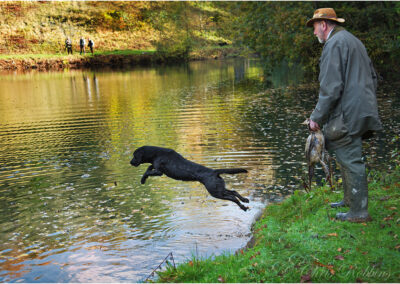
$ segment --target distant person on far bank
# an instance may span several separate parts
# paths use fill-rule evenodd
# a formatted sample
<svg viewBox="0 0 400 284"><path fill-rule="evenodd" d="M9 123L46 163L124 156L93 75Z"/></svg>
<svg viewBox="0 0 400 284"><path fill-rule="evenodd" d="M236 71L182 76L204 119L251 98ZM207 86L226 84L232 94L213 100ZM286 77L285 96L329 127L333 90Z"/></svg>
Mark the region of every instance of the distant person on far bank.
<svg viewBox="0 0 400 284"><path fill-rule="evenodd" d="M69 37L65 40L65 48L67 49L67 53L70 54L72 54L72 42Z"/></svg>
<svg viewBox="0 0 400 284"><path fill-rule="evenodd" d="M319 63L320 72L319 77L320 88L318 102L310 117L310 130L315 131L322 128L325 137L327 149L335 152L342 176L344 192L344 197L342 201L330 205L334 207L345 206L351 207L348 213L337 213L336 218L343 221L358 222L364 222L370 220L368 209L368 187L365 164L362 158L362 140L370 138L375 131L383 130L378 113L376 94L377 82L377 76L364 44L352 34L339 25L346 20L336 17L336 12L331 8L316 9L312 18L307 21L307 27L314 27L314 34L320 43L324 45Z"/></svg>
<svg viewBox="0 0 400 284"><path fill-rule="evenodd" d="M80 43L79 41L80 47L80 53L82 56L82 53L85 54L85 40L82 36L82 38L80 38Z"/></svg>
<svg viewBox="0 0 400 284"><path fill-rule="evenodd" d="M89 37L88 40L88 47L90 48L90 52L92 53L93 56L93 50L94 44L93 39L92 41Z"/></svg>

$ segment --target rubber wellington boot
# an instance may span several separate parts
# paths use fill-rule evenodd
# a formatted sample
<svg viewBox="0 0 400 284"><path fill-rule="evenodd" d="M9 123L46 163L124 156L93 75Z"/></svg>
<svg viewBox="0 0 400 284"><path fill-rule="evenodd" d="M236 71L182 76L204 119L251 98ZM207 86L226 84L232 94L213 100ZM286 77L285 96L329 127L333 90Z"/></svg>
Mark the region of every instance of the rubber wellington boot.
<svg viewBox="0 0 400 284"><path fill-rule="evenodd" d="M350 199L350 211L346 213L337 213L336 219L344 221L355 222L366 222L371 220L368 211L368 188L366 174L358 175L347 171L346 180L348 187Z"/></svg>
<svg viewBox="0 0 400 284"><path fill-rule="evenodd" d="M349 172L348 169L341 168L342 182L343 187L344 191L344 196L342 200L338 202L334 202L330 204L332 209L333 208L344 207L349 207L350 203L350 194L349 185L347 181L348 180L348 176L347 178Z"/></svg>

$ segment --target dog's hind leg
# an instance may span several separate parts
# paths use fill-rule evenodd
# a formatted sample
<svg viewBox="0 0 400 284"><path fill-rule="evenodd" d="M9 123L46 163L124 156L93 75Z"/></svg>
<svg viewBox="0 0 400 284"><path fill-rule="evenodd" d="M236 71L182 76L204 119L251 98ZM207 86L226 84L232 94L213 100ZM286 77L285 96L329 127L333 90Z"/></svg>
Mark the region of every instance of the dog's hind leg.
<svg viewBox="0 0 400 284"><path fill-rule="evenodd" d="M204 184L208 192L215 198L231 201L237 204L242 210L246 211L248 208L240 203L236 196L238 195L245 200L248 200L242 197L237 193L236 194L229 190L226 190L224 180L219 177L216 179L211 180Z"/></svg>
<svg viewBox="0 0 400 284"><path fill-rule="evenodd" d="M228 190L226 189L227 192L229 192L238 198L239 198L240 201L247 203L249 203L249 200L246 198L242 196L237 192L233 190Z"/></svg>
<svg viewBox="0 0 400 284"><path fill-rule="evenodd" d="M242 210L247 211L249 208L240 203L238 199L229 192L225 193L221 196L216 198L227 200L230 201L231 201L237 204Z"/></svg>

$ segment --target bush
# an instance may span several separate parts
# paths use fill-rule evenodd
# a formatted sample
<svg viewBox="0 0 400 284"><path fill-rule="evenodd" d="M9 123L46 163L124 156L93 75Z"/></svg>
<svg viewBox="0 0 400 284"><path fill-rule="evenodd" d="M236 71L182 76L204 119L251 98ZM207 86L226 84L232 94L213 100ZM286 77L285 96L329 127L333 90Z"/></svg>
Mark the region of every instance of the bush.
<svg viewBox="0 0 400 284"><path fill-rule="evenodd" d="M184 60L185 61L189 59L189 54L192 48L192 42L190 37L184 37L180 38L178 37L162 40L155 43L155 46L157 51L156 55L158 60L164 62L169 62L180 61Z"/></svg>

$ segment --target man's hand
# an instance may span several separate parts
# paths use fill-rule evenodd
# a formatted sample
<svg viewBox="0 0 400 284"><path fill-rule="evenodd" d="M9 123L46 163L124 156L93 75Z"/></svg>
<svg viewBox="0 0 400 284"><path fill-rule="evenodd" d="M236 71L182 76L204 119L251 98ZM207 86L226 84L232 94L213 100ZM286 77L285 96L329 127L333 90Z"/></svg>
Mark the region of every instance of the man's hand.
<svg viewBox="0 0 400 284"><path fill-rule="evenodd" d="M318 123L315 122L310 119L309 123L309 127L311 131L315 131L320 130L320 125L319 127Z"/></svg>

